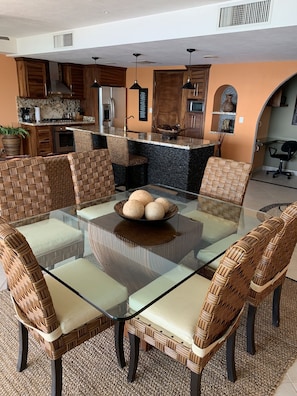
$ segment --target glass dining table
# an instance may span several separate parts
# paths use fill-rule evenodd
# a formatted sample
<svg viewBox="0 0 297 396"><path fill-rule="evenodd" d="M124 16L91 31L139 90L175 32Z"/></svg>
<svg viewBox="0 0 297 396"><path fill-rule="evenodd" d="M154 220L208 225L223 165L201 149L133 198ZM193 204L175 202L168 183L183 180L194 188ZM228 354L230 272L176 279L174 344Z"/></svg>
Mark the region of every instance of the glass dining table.
<svg viewBox="0 0 297 396"><path fill-rule="evenodd" d="M66 264L69 259L54 265L49 261L41 266L43 270L54 277L100 311L115 321L116 345L119 363L123 367L125 363L122 345L125 320L134 317L206 266L225 252L228 246L222 242L232 234L234 242L262 222L267 217L265 213L163 185L149 185L141 188L147 191L155 198L162 197L167 199L171 206L167 216L160 221L149 221L144 219L134 220L128 219L123 215L122 206L129 198L131 191L119 192L107 198L87 203L84 209L77 210L75 206L52 211L47 215L52 218L56 218L82 231L84 235L84 258L116 280L121 288L127 287L127 299L124 304L106 309L97 297L94 288L90 289L73 277L74 281L65 284L64 280L59 278L59 273L55 269ZM199 253L213 244L220 245L211 258L204 260L199 259Z"/></svg>

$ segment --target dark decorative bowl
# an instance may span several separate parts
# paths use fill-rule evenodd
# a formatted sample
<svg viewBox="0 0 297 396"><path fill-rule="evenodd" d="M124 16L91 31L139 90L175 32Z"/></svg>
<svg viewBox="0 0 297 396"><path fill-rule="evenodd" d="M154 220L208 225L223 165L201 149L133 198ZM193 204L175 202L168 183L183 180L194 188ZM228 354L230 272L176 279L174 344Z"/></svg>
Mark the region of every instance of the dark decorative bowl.
<svg viewBox="0 0 297 396"><path fill-rule="evenodd" d="M123 200L114 205L114 209L117 214L124 219L138 222L149 223L158 223L163 222L168 220L177 214L178 210L178 207L174 204L171 205L168 211L162 219L158 220L149 220L143 217L144 218L139 219L135 219L128 217L123 214L123 207L127 200Z"/></svg>

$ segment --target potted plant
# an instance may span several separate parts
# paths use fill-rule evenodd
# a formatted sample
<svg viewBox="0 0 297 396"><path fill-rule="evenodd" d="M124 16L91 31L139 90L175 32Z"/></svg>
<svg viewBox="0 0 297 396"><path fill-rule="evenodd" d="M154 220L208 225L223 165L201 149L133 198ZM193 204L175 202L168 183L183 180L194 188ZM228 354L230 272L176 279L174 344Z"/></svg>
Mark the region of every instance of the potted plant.
<svg viewBox="0 0 297 396"><path fill-rule="evenodd" d="M13 156L20 155L21 145L21 138L25 138L29 133L28 131L20 127L6 126L1 126L0 124L0 134L4 136L2 136L2 141L6 156Z"/></svg>

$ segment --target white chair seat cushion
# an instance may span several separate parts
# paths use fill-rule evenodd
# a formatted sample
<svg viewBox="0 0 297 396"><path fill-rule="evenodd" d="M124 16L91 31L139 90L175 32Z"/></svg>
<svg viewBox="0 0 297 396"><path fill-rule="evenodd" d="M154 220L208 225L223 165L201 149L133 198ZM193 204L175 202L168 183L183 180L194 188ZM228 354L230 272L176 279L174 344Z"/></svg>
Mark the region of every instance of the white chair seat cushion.
<svg viewBox="0 0 297 396"><path fill-rule="evenodd" d="M93 264L85 259L77 259L53 270L51 272L71 286L75 289L80 291L80 294L104 309L111 308L123 303L127 300L127 289ZM66 334L93 319L102 315L102 313L57 280L49 274L45 274L46 282L50 292L57 317L60 322L62 333Z"/></svg>
<svg viewBox="0 0 297 396"><path fill-rule="evenodd" d="M33 252L36 257L41 256L65 247L72 244L83 240L83 235L82 231L68 225L57 219L53 218L18 227L17 228L25 237L31 247Z"/></svg>
<svg viewBox="0 0 297 396"><path fill-rule="evenodd" d="M194 272L183 265L177 265L175 268L167 272L136 292L132 294L129 298L129 306L130 310L134 311L138 311L151 302L151 301L167 291L170 287L174 286L177 282L181 281Z"/></svg>
<svg viewBox="0 0 297 396"><path fill-rule="evenodd" d="M77 210L77 215L82 218L87 220L91 220L98 217L108 214L114 211L114 208L115 204L119 201L110 201L108 202L99 204L84 208L80 210Z"/></svg>
<svg viewBox="0 0 297 396"><path fill-rule="evenodd" d="M213 243L236 232L237 230L238 224L235 222L204 212L197 210L193 210L195 211L185 213L184 215L194 220L199 221L203 223L202 238L205 241L209 243Z"/></svg>
<svg viewBox="0 0 297 396"><path fill-rule="evenodd" d="M221 257L218 257L215 261L214 258L224 253L221 252L225 252L231 245L239 240L242 236L243 235L237 234L232 234L214 243L199 251L196 258L204 263L209 263L208 266L216 270L219 264Z"/></svg>
<svg viewBox="0 0 297 396"><path fill-rule="evenodd" d="M211 281L199 275L193 275L193 276L159 300L140 314L139 318L146 323L151 325L158 330L160 330L166 335L175 339L180 342L183 342L186 346L191 347L193 343L193 336L195 331L195 327Z"/></svg>

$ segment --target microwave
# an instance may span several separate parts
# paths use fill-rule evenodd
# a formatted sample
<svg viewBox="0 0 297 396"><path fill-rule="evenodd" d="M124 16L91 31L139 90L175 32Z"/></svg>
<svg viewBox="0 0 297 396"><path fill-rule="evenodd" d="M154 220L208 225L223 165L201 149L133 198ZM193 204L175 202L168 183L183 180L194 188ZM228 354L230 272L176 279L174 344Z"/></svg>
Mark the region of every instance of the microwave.
<svg viewBox="0 0 297 396"><path fill-rule="evenodd" d="M200 100L188 100L188 111L191 112L204 112L204 101Z"/></svg>

